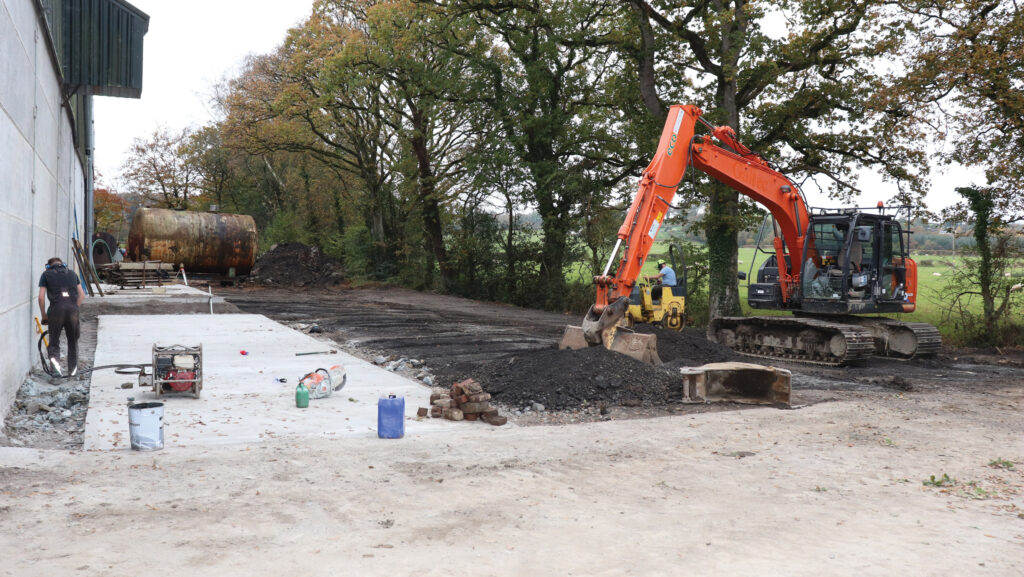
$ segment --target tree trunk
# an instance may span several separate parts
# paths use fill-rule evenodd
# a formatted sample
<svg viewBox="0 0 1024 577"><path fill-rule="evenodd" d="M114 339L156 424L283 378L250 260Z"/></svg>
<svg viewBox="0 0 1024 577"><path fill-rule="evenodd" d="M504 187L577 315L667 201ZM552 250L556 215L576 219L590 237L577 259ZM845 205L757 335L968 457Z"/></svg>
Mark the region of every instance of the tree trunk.
<svg viewBox="0 0 1024 577"><path fill-rule="evenodd" d="M517 277L516 259L514 253L514 235L516 226L515 207L515 203L510 195L506 192L505 196L507 213L508 217L507 232L505 244L506 268L506 283L510 288L507 298L511 300L518 296L518 292L515 288L519 286L519 280Z"/></svg>
<svg viewBox="0 0 1024 577"><path fill-rule="evenodd" d="M436 182L432 167L430 154L426 140L426 124L421 111L410 103L412 113L413 133L410 144L417 159L419 188L418 197L420 205L426 244L428 250L436 260L440 270L443 287L447 293L455 284L455 275L450 263L444 243L440 204L437 197Z"/></svg>
<svg viewBox="0 0 1024 577"><path fill-rule="evenodd" d="M564 267L568 222L565 217L552 211L542 211L541 214L544 237L543 248L540 261L540 273L538 290L542 299L542 304L545 309L552 310L559 310L563 307L565 300L565 290Z"/></svg>
<svg viewBox="0 0 1024 577"><path fill-rule="evenodd" d="M972 188L962 188L957 191L967 199L975 220L974 235L977 250L980 260L978 271L979 288L982 296L984 321L986 332L985 337L989 339L994 338L997 320L994 305L992 254L989 236L989 226L992 216L993 202L990 196L983 191Z"/></svg>
<svg viewBox="0 0 1024 577"><path fill-rule="evenodd" d="M655 36L646 7L634 2L630 2L631 7L638 17L640 36L640 50L637 55L638 63L639 86L643 102L653 118L660 120L665 116L665 110L658 97L656 88L655 55Z"/></svg>
<svg viewBox="0 0 1024 577"><path fill-rule="evenodd" d="M738 282L738 244L737 240L738 202L738 193L724 184L714 183L710 191L709 213L706 219L705 231L709 250L709 315L711 319L742 314L739 297Z"/></svg>
<svg viewBox="0 0 1024 577"><path fill-rule="evenodd" d="M739 298L737 269L738 265L738 251L739 193L723 184L715 183L711 188L709 211L706 221L706 232L709 251L709 319L742 314ZM743 42L742 33L745 29L743 1L737 1L732 19L724 22L721 41L722 73L718 79L717 94L717 107L726 114L725 122L739 135L739 110L737 100L737 88L738 60ZM716 2L716 10L721 14L726 7Z"/></svg>

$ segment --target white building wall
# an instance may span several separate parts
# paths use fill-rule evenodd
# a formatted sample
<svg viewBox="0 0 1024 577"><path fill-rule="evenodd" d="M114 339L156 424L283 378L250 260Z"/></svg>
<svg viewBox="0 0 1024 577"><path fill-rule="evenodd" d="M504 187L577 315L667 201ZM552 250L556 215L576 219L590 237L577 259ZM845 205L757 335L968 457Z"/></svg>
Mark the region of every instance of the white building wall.
<svg viewBox="0 0 1024 577"><path fill-rule="evenodd" d="M76 270L71 250L71 237L81 238L85 220L84 210L85 182L82 164L74 149L72 126L67 113L62 107L59 72L54 68L47 43L47 33L40 25L34 0L0 0L0 171L0 419L5 417L25 376L38 361L34 317L39 315L36 299L38 279L48 258L58 256Z"/></svg>

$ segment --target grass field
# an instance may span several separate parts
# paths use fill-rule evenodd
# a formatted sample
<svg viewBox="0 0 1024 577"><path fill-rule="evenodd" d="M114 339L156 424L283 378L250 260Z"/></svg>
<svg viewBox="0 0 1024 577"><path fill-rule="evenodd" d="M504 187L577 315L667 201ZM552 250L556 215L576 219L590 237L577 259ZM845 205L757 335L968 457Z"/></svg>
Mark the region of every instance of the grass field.
<svg viewBox="0 0 1024 577"><path fill-rule="evenodd" d="M925 322L936 325L946 337L956 329L945 317L946 305L941 299L941 293L955 271L955 267L963 265L964 257L938 256L911 253L911 256L918 265L918 295L916 300L917 308L912 314L886 315L908 321ZM739 252L739 271L749 272L751 261L754 261L753 276L756 280L756 271L768 255L759 252L755 260L755 250L751 248L741 248ZM747 293L746 281L740 281L740 295L745 314L771 314L771 311L754 311L746 305ZM970 310L976 314L981 314L981 299L975 299L971 304ZM1013 273L1014 277L1024 277L1024 261Z"/></svg>
<svg viewBox="0 0 1024 577"><path fill-rule="evenodd" d="M945 317L945 305L940 298L942 290L949 281L957 266L962 266L963 257L939 256L912 253L912 258L918 263L918 295L916 300L917 308L913 313L893 315L886 315L903 320L929 323L938 327L945 337L950 335L957 329ZM738 258L738 271L747 273L749 279L756 280L757 270L768 255L763 252L755 253L755 248L740 248ZM662 256L667 259L669 242L659 241L652 247L651 254L643 269L642 274L651 275L657 272L655 255ZM744 314L770 315L774 314L789 315L788 311L768 311L751 309L747 304L747 289L748 281L740 281L740 298ZM589 282L589 271L567 270L567 280ZM980 298L971 303L971 310L977 314L981 313ZM1024 277L1024 261L1013 273L1015 277Z"/></svg>

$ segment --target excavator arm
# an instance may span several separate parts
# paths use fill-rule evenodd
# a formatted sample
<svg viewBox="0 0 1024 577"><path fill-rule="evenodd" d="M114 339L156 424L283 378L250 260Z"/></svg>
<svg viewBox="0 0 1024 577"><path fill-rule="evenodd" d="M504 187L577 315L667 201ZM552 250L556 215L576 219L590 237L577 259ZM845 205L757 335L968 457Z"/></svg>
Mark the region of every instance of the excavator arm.
<svg viewBox="0 0 1024 577"><path fill-rule="evenodd" d="M599 344L627 310L630 296L688 166L693 166L766 207L779 223L782 238L774 238L783 299L789 300L799 283L800 263L809 213L806 205L796 186L782 174L771 168L765 160L737 141L731 127L714 127L702 119L702 111L693 105L674 105L670 109L655 156L641 177L637 193L618 232L616 245L602 274L594 278L597 289L596 301L582 323L584 335L589 344ZM695 131L698 121L708 127L712 134L696 137ZM620 257L614 275L608 275L616 256ZM786 254L797 255L787 261ZM724 146L714 143L715 138Z"/></svg>

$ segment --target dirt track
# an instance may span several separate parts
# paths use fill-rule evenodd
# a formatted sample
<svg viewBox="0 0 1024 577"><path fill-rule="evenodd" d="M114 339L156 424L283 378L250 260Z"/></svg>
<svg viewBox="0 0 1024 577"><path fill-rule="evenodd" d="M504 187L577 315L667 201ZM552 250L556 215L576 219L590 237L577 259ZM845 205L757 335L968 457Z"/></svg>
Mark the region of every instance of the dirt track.
<svg viewBox="0 0 1024 577"><path fill-rule="evenodd" d="M577 320L567 316L491 303L485 303L395 288L374 288L370 289L336 291L248 290L222 292L224 296L245 312L263 314L282 322L292 321L315 322L328 333L354 346L369 350L384 350L427 361L431 365L441 367L453 364L491 359L518 351L548 348L560 338L565 325Z"/></svg>
<svg viewBox="0 0 1024 577"><path fill-rule="evenodd" d="M447 384L466 377L474 377L493 360L555 347L567 324L578 324L580 319L570 316L394 288L372 288L334 291L302 291L247 289L223 294L243 311L263 314L282 322L317 323L332 340L369 354L379 352L424 360ZM1024 350L1010 351L1005 355L975 351L948 349L936 358L907 361L875 358L866 366L834 368L788 363L773 363L793 371L794 402L799 405L912 391L935 394L956 390L984 393L989 386L1010 383L1024 384ZM715 344L698 345L691 335L682 349L695 358L669 358L662 352L663 359L671 366L700 364L720 361ZM573 367L566 358L566 380ZM702 411L698 406L673 410ZM648 416L658 411L638 411ZM752 363L758 359L738 358Z"/></svg>

